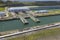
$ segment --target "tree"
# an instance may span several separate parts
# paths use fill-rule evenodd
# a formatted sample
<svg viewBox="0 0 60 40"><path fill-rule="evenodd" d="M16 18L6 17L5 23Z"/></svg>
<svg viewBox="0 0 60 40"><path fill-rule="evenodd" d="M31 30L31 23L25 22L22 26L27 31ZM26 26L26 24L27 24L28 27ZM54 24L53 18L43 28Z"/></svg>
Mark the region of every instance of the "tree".
<svg viewBox="0 0 60 40"><path fill-rule="evenodd" d="M0 3L4 3L2 2L4 1L0 0Z"/></svg>

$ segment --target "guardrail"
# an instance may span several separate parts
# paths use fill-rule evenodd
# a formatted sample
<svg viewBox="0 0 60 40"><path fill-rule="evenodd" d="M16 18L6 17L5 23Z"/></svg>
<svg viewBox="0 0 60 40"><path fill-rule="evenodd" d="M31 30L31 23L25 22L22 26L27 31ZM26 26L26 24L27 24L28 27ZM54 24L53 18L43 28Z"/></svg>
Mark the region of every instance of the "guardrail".
<svg viewBox="0 0 60 40"><path fill-rule="evenodd" d="M58 26L60 26L60 23L53 23L55 24L46 25L41 27L39 26L34 27L27 30L22 31L14 33L1 36L0 35L0 39L10 37L22 34L35 31L40 30L47 29L45 28L50 28Z"/></svg>

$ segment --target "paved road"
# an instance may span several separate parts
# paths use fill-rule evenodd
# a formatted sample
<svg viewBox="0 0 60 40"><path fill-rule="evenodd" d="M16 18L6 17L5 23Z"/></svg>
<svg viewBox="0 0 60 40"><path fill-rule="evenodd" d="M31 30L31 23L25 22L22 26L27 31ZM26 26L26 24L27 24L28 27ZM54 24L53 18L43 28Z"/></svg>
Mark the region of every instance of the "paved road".
<svg viewBox="0 0 60 40"><path fill-rule="evenodd" d="M41 26L42 27L38 26L34 27L35 28L30 28L30 29L19 32L6 35L2 36L0 36L0 40L3 40L4 38L11 37L11 38L16 36L19 35L27 33L36 31L41 30L48 28L52 28L55 27L60 26L60 23L53 23L53 24Z"/></svg>
<svg viewBox="0 0 60 40"><path fill-rule="evenodd" d="M0 39L1 40L7 40L7 38L3 39Z"/></svg>

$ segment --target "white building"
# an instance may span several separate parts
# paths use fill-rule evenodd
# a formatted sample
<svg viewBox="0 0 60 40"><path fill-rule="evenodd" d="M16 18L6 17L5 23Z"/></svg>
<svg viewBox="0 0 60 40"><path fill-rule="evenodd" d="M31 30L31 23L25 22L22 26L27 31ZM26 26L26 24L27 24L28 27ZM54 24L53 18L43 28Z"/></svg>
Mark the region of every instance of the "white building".
<svg viewBox="0 0 60 40"><path fill-rule="evenodd" d="M0 18L4 17L5 16L6 16L5 12L2 12L1 10L0 14Z"/></svg>
<svg viewBox="0 0 60 40"><path fill-rule="evenodd" d="M38 13L48 13L50 11L46 10L39 10L34 12Z"/></svg>
<svg viewBox="0 0 60 40"><path fill-rule="evenodd" d="M7 11L12 12L17 12L23 11L27 11L31 10L27 7L11 7L7 9L9 10Z"/></svg>

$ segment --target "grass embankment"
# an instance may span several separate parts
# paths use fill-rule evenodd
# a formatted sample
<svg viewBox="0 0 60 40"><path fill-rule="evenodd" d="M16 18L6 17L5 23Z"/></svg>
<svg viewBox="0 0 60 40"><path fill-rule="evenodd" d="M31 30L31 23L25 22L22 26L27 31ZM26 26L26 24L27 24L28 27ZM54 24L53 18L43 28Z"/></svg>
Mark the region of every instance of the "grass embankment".
<svg viewBox="0 0 60 40"><path fill-rule="evenodd" d="M60 10L55 10L57 9L53 10L49 10L49 11L50 12L46 13L37 14L37 16L44 16L55 15L60 15Z"/></svg>
<svg viewBox="0 0 60 40"><path fill-rule="evenodd" d="M0 11L4 11L6 9L4 7L0 7Z"/></svg>
<svg viewBox="0 0 60 40"><path fill-rule="evenodd" d="M16 38L8 39L11 40L35 40L42 37L46 37L53 36L59 34L60 34L60 28L55 28L53 29L48 29L36 32L36 33L25 36L27 35L24 36L21 36Z"/></svg>
<svg viewBox="0 0 60 40"><path fill-rule="evenodd" d="M60 10L51 10L50 9L49 14L60 14Z"/></svg>

